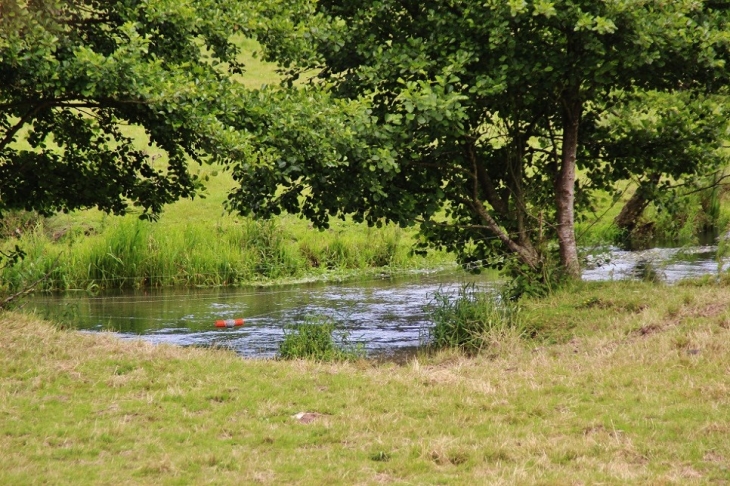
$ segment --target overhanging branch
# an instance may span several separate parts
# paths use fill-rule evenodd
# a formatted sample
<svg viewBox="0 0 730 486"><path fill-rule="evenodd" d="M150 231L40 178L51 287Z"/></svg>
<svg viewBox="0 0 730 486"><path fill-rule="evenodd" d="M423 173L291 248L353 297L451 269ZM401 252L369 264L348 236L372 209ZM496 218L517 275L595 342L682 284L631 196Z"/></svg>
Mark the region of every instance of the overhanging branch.
<svg viewBox="0 0 730 486"><path fill-rule="evenodd" d="M10 128L3 139L0 143L0 150L4 149L8 144L12 142L19 130L39 113L43 110L53 105L52 100L40 103L34 107L24 115L21 118L14 126Z"/></svg>
<svg viewBox="0 0 730 486"><path fill-rule="evenodd" d="M22 116L18 122L9 129L0 143L0 150L5 148L8 144L12 143L15 137L24 125L28 123L40 113L45 110L56 107L81 109L82 108L98 109L108 106L131 104L136 105L150 105L154 102L143 100L122 100L110 98L99 98L87 101L73 101L69 98L54 98L40 101L35 105L31 102L19 102L0 105L0 109L16 108L29 105L33 107Z"/></svg>

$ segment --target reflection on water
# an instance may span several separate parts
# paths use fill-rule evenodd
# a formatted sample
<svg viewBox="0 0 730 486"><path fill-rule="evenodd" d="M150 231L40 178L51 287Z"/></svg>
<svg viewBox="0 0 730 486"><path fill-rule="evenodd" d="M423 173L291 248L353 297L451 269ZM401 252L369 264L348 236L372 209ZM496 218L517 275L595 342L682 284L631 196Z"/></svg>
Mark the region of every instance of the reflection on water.
<svg viewBox="0 0 730 486"><path fill-rule="evenodd" d="M72 323L80 329L89 331L112 330L124 337L141 338L156 343L169 343L179 345L226 346L247 357L270 357L275 355L286 324L301 322L308 315L327 315L344 324L352 342L362 342L370 354L387 354L418 346L429 321L424 307L437 291L454 292L464 283L471 282L486 288L494 288L496 280L453 272L425 274L393 279L375 279L342 284L312 284L260 289L215 289L151 290L92 296L86 294L44 295L32 297L28 306L37 310L41 315ZM716 247L705 246L686 249L658 249L633 252L612 249L584 271L583 278L587 280L603 280L637 278L639 272L654 272L657 278L672 283L682 278L717 273ZM245 318L245 326L231 329L214 328L214 320L227 318Z"/></svg>

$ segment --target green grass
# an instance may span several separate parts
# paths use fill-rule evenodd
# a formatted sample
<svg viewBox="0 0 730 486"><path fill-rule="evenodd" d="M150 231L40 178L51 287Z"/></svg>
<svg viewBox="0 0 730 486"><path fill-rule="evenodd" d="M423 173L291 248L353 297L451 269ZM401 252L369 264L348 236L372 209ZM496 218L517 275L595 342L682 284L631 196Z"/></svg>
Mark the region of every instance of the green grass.
<svg viewBox="0 0 730 486"><path fill-rule="evenodd" d="M275 64L263 62L259 57L260 45L254 40L248 38L238 37L236 41L241 50L239 59L245 66L243 75L235 77L247 87L252 89L256 89L260 88L264 85L273 85L281 82L281 77L277 72Z"/></svg>
<svg viewBox="0 0 730 486"><path fill-rule="evenodd" d="M394 273L453 264L453 258L443 253L433 253L427 258L410 255L415 232L390 225L379 229L347 221L333 220L329 231L315 231L308 222L289 215L276 218L270 223L237 217L226 212L223 203L236 183L224 167L213 165L193 165L190 170L204 181L206 189L202 197L181 200L166 206L160 220L153 224L138 221L135 211L124 217L110 216L96 210L78 211L30 222L25 214L20 214L0 227L1 234L11 237L4 240L0 249L11 249L18 243L29 255L18 267L0 271L0 289L14 290L34 281L58 265L50 277L39 288L58 290L76 289L135 288L149 286L208 286L279 283L303 280L349 278L374 272ZM254 55L258 48L256 41L240 38L241 58L247 71L237 78L248 87L253 89L280 81L274 65L262 62ZM156 146L147 146L147 137L140 127L126 127L125 133L135 139L150 154L162 170L167 158ZM17 238L16 227L21 235Z"/></svg>
<svg viewBox="0 0 730 486"><path fill-rule="evenodd" d="M308 222L291 215L284 215L269 222L237 217L224 212L223 202L233 183L229 173L214 165L198 169L200 175L208 179L208 195L205 199L182 200L168 206L158 222L150 223L138 220L134 213L123 217L109 216L94 210L59 215L40 222L35 228L23 226L20 238L10 238L3 243L9 248L18 243L28 254L21 264L0 272L0 278L10 290L21 288L58 266L40 288L59 290L72 289L131 288L150 286L208 286L256 284L303 280L339 278L376 271L393 273L453 264L453 259L444 253L433 253L425 258L409 254L413 243L413 232L390 225L380 228L369 228L365 225L335 219L328 231L314 230Z"/></svg>
<svg viewBox="0 0 730 486"><path fill-rule="evenodd" d="M727 287L714 285L669 287L637 283L583 284L542 300L525 300L523 318L540 335L532 339L495 342L489 351L472 358L452 352L416 356L403 365L368 362L247 361L223 350L186 349L118 340L110 335L59 331L51 324L13 313L0 314L0 484L522 484L724 484L730 477L730 384L727 360L730 352L730 294Z"/></svg>
<svg viewBox="0 0 730 486"><path fill-rule="evenodd" d="M364 357L366 353L362 347L350 341L348 332L329 316L312 316L303 322L285 326L284 331L284 338L280 344L278 356L283 359L305 359L317 361L339 361L352 360Z"/></svg>
<svg viewBox="0 0 730 486"><path fill-rule="evenodd" d="M595 197L595 205L589 210L585 210L577 215L575 227L576 238L579 246L586 247L598 246L615 243L620 239L620 232L613 222L620 212L624 203L627 201L633 192L633 184L624 183L624 191L619 199L615 201L605 193L598 193Z"/></svg>
<svg viewBox="0 0 730 486"><path fill-rule="evenodd" d="M92 226L71 227L70 232L53 242L53 230L43 228L29 233L18 241L12 240L12 244L19 244L28 254L21 263L2 271L2 279L10 289L17 289L51 271L50 278L41 284L41 288L52 290L157 287L170 286L211 286L276 283L317 279L341 278L371 272L397 273L454 263L444 254L434 254L425 258L409 254L413 241L411 233L393 226L377 229L346 222L336 222L330 231L321 232L308 227L307 223L292 216L284 216L272 221L260 221L223 216L209 221L194 219L201 209L189 211L190 217L152 223L137 220L132 217L103 219L97 230Z"/></svg>

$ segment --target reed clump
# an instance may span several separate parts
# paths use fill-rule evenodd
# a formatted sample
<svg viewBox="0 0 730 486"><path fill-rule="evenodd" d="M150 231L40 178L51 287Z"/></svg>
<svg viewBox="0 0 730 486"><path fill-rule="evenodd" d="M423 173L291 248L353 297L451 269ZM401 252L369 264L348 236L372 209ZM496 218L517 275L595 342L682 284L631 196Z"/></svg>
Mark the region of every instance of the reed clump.
<svg viewBox="0 0 730 486"><path fill-rule="evenodd" d="M349 333L344 327L328 316L312 316L302 322L289 325L284 328L284 338L279 347L279 358L284 359L304 359L323 362L332 361L346 361L365 357L365 350L361 345L351 342Z"/></svg>
<svg viewBox="0 0 730 486"><path fill-rule="evenodd" d="M470 354L475 354L489 347L492 343L500 341L508 336L520 336L524 334L524 327L520 318L520 309L517 303L507 299L503 299L494 292L479 288L472 284L465 284L455 294L438 291L427 307L433 325L429 329L427 335L428 345L434 349L455 348Z"/></svg>

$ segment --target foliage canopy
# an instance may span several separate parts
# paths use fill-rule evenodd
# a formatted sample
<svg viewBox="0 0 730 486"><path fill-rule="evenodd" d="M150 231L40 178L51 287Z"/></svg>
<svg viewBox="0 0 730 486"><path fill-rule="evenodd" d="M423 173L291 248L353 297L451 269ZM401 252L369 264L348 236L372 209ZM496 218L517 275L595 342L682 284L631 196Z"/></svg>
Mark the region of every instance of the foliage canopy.
<svg viewBox="0 0 730 486"><path fill-rule="evenodd" d="M230 97L224 95L233 83L231 75L242 71L231 35L236 32L244 34L255 15L248 3L223 0L162 0L111 2L95 0L3 0L0 4L0 214L9 209L36 210L43 214L91 207L122 214L130 203L142 207L142 217L154 217L166 202L195 195L200 184L188 169L188 161L229 160L245 148L245 136L229 130ZM165 154L166 168L143 150L146 145L155 146ZM142 144L132 140L144 133Z"/></svg>
<svg viewBox="0 0 730 486"><path fill-rule="evenodd" d="M569 275L578 275L579 267L574 227L576 205L589 204L593 190L611 188L616 180L657 172L675 177L694 173L705 163L716 163L717 135L724 131L722 105L705 103L706 97L722 90L728 80L728 1L578 1L517 0L494 2L324 0L295 2L297 15L307 22L273 21L261 35L270 57L285 66L292 78L316 69L318 82L334 96L366 106L368 111L351 127L375 149L347 151L340 159L311 157L302 151L239 175L242 187L235 197L238 209L265 215L284 209L300 212L325 227L327 215L350 214L374 224L386 219L404 225L420 223L423 244L457 251L461 261L503 266L508 255L515 255L527 271L544 268L552 241L557 240L561 267ZM656 116L632 126L619 114L653 111ZM708 128L699 135L694 130L699 124ZM649 150L655 144L664 147L659 151ZM579 168L587 175L577 178ZM669 136L672 145L662 146Z"/></svg>

